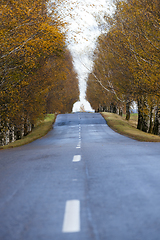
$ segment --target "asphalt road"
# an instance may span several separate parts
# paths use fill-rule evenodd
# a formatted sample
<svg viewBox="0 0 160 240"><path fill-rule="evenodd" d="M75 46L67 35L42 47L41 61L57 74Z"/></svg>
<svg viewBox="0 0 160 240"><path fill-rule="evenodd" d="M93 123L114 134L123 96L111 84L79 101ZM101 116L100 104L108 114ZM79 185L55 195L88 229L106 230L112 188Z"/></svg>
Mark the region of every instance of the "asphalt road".
<svg viewBox="0 0 160 240"><path fill-rule="evenodd" d="M100 114L88 113L76 113L72 114L59 115L53 129L44 137L30 144L14 149L0 151L0 240L160 240L160 143L145 143L136 141L120 135L109 128Z"/></svg>

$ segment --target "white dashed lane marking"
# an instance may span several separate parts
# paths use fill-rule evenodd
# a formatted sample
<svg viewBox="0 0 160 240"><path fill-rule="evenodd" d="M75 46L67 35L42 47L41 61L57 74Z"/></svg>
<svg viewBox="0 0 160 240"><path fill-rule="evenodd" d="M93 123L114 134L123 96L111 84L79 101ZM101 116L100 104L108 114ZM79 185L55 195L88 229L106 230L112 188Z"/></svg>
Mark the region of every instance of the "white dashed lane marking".
<svg viewBox="0 0 160 240"><path fill-rule="evenodd" d="M62 229L63 234L64 233L79 232L80 230L80 201L78 200L68 200L66 203L64 218Z"/></svg>
<svg viewBox="0 0 160 240"><path fill-rule="evenodd" d="M72 162L77 162L81 161L81 155L74 155Z"/></svg>
<svg viewBox="0 0 160 240"><path fill-rule="evenodd" d="M80 149L81 147L81 127L79 123L79 142L76 147L76 149Z"/></svg>

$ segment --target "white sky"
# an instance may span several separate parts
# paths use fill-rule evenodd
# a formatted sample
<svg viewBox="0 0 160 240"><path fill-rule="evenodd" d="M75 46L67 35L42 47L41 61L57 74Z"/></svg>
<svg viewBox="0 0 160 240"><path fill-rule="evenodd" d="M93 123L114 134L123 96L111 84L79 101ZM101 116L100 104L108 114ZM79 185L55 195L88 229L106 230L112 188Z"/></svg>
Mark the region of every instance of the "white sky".
<svg viewBox="0 0 160 240"><path fill-rule="evenodd" d="M94 50L95 50L97 37L99 36L100 32L97 21L96 22L96 17L102 17L106 11L108 14L113 12L113 8L111 5L112 0L80 0L72 1L74 0L69 0L64 3L62 7L64 15L63 17L68 24L68 31L67 33L69 44L68 46L71 52L73 59L75 68L78 75L79 82L80 96L80 102L77 102L77 104L74 104L73 111L78 111L81 105L84 105L86 111L90 111L92 110L89 103L85 99L86 83L89 73L88 69L92 69L93 61L92 63L92 58Z"/></svg>

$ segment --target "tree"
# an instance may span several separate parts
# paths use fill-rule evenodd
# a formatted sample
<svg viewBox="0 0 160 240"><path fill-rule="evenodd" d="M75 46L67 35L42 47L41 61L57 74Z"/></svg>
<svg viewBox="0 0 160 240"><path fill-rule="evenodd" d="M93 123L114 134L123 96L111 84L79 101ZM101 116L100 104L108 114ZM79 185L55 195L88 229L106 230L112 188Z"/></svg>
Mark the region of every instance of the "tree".
<svg viewBox="0 0 160 240"><path fill-rule="evenodd" d="M74 70L72 59L71 55L68 49L66 48L64 52L64 54L63 58L61 57L52 56L49 60L46 67L47 71L49 74L48 78L50 78L52 83L52 79L54 79L54 83L53 83L49 92L46 99L47 103L46 109L47 113L50 113L55 112L60 113L71 112L73 104L78 100L79 93L78 84L78 80L77 75Z"/></svg>
<svg viewBox="0 0 160 240"><path fill-rule="evenodd" d="M70 81L64 69L60 70L61 66L57 64L57 61L61 62L64 66L66 63L65 58L66 52L65 37L60 30L62 23L57 17L56 14L55 4L48 0L20 0L2 0L2 3L0 7L2 25L0 35L0 42L1 46L0 55L0 64L1 68L0 77L0 137L0 145L7 144L9 140L13 141L16 137L18 139L28 132L38 119L42 117L48 110L46 109L48 96L53 88L61 98L69 85L69 84L65 82ZM47 67L52 58L52 65L55 65L54 70L54 74L51 75ZM57 108L64 104L54 95L54 104L57 104ZM76 91L70 95L71 99L73 94L73 99L71 103L77 98L77 93ZM74 90L78 88L76 81L74 84ZM61 91L61 85L63 81L63 91ZM13 132L10 137L8 136L9 132ZM67 107L62 106L64 112ZM16 136L14 137L15 132L17 132ZM65 70L67 71L71 74L71 71Z"/></svg>
<svg viewBox="0 0 160 240"><path fill-rule="evenodd" d="M160 6L158 0L148 1L150 0L129 0L127 1L117 1L116 6L116 10L114 15L110 22L111 24L109 31L105 34L102 35L98 42L98 55L96 52L96 57L94 71L99 72L98 81L103 88L107 90L107 92L113 93L116 97L118 102L120 101L129 104L133 101L136 101L138 105L138 128L144 131L152 131L152 124L153 110L159 108L160 86L160 59L159 54L160 50L159 39L160 35L159 26L160 21L159 14Z"/></svg>

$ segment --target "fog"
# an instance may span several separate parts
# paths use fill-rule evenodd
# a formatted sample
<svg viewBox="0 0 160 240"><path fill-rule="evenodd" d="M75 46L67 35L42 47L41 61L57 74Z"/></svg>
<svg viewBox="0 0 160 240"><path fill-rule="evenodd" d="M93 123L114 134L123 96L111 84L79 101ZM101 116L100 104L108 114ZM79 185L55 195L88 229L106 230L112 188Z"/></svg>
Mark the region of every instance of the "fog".
<svg viewBox="0 0 160 240"><path fill-rule="evenodd" d="M62 7L63 9L63 16L64 20L68 23L67 28L68 47L72 55L75 69L78 75L80 95L79 100L73 107L73 111L78 111L83 104L85 111L93 111L90 105L86 100L86 89L87 85L86 84L88 76L93 66L93 54L96 47L96 41L101 32L98 22L102 22L104 14L109 14L113 12L112 0L78 0L76 1L70 0L65 2Z"/></svg>

